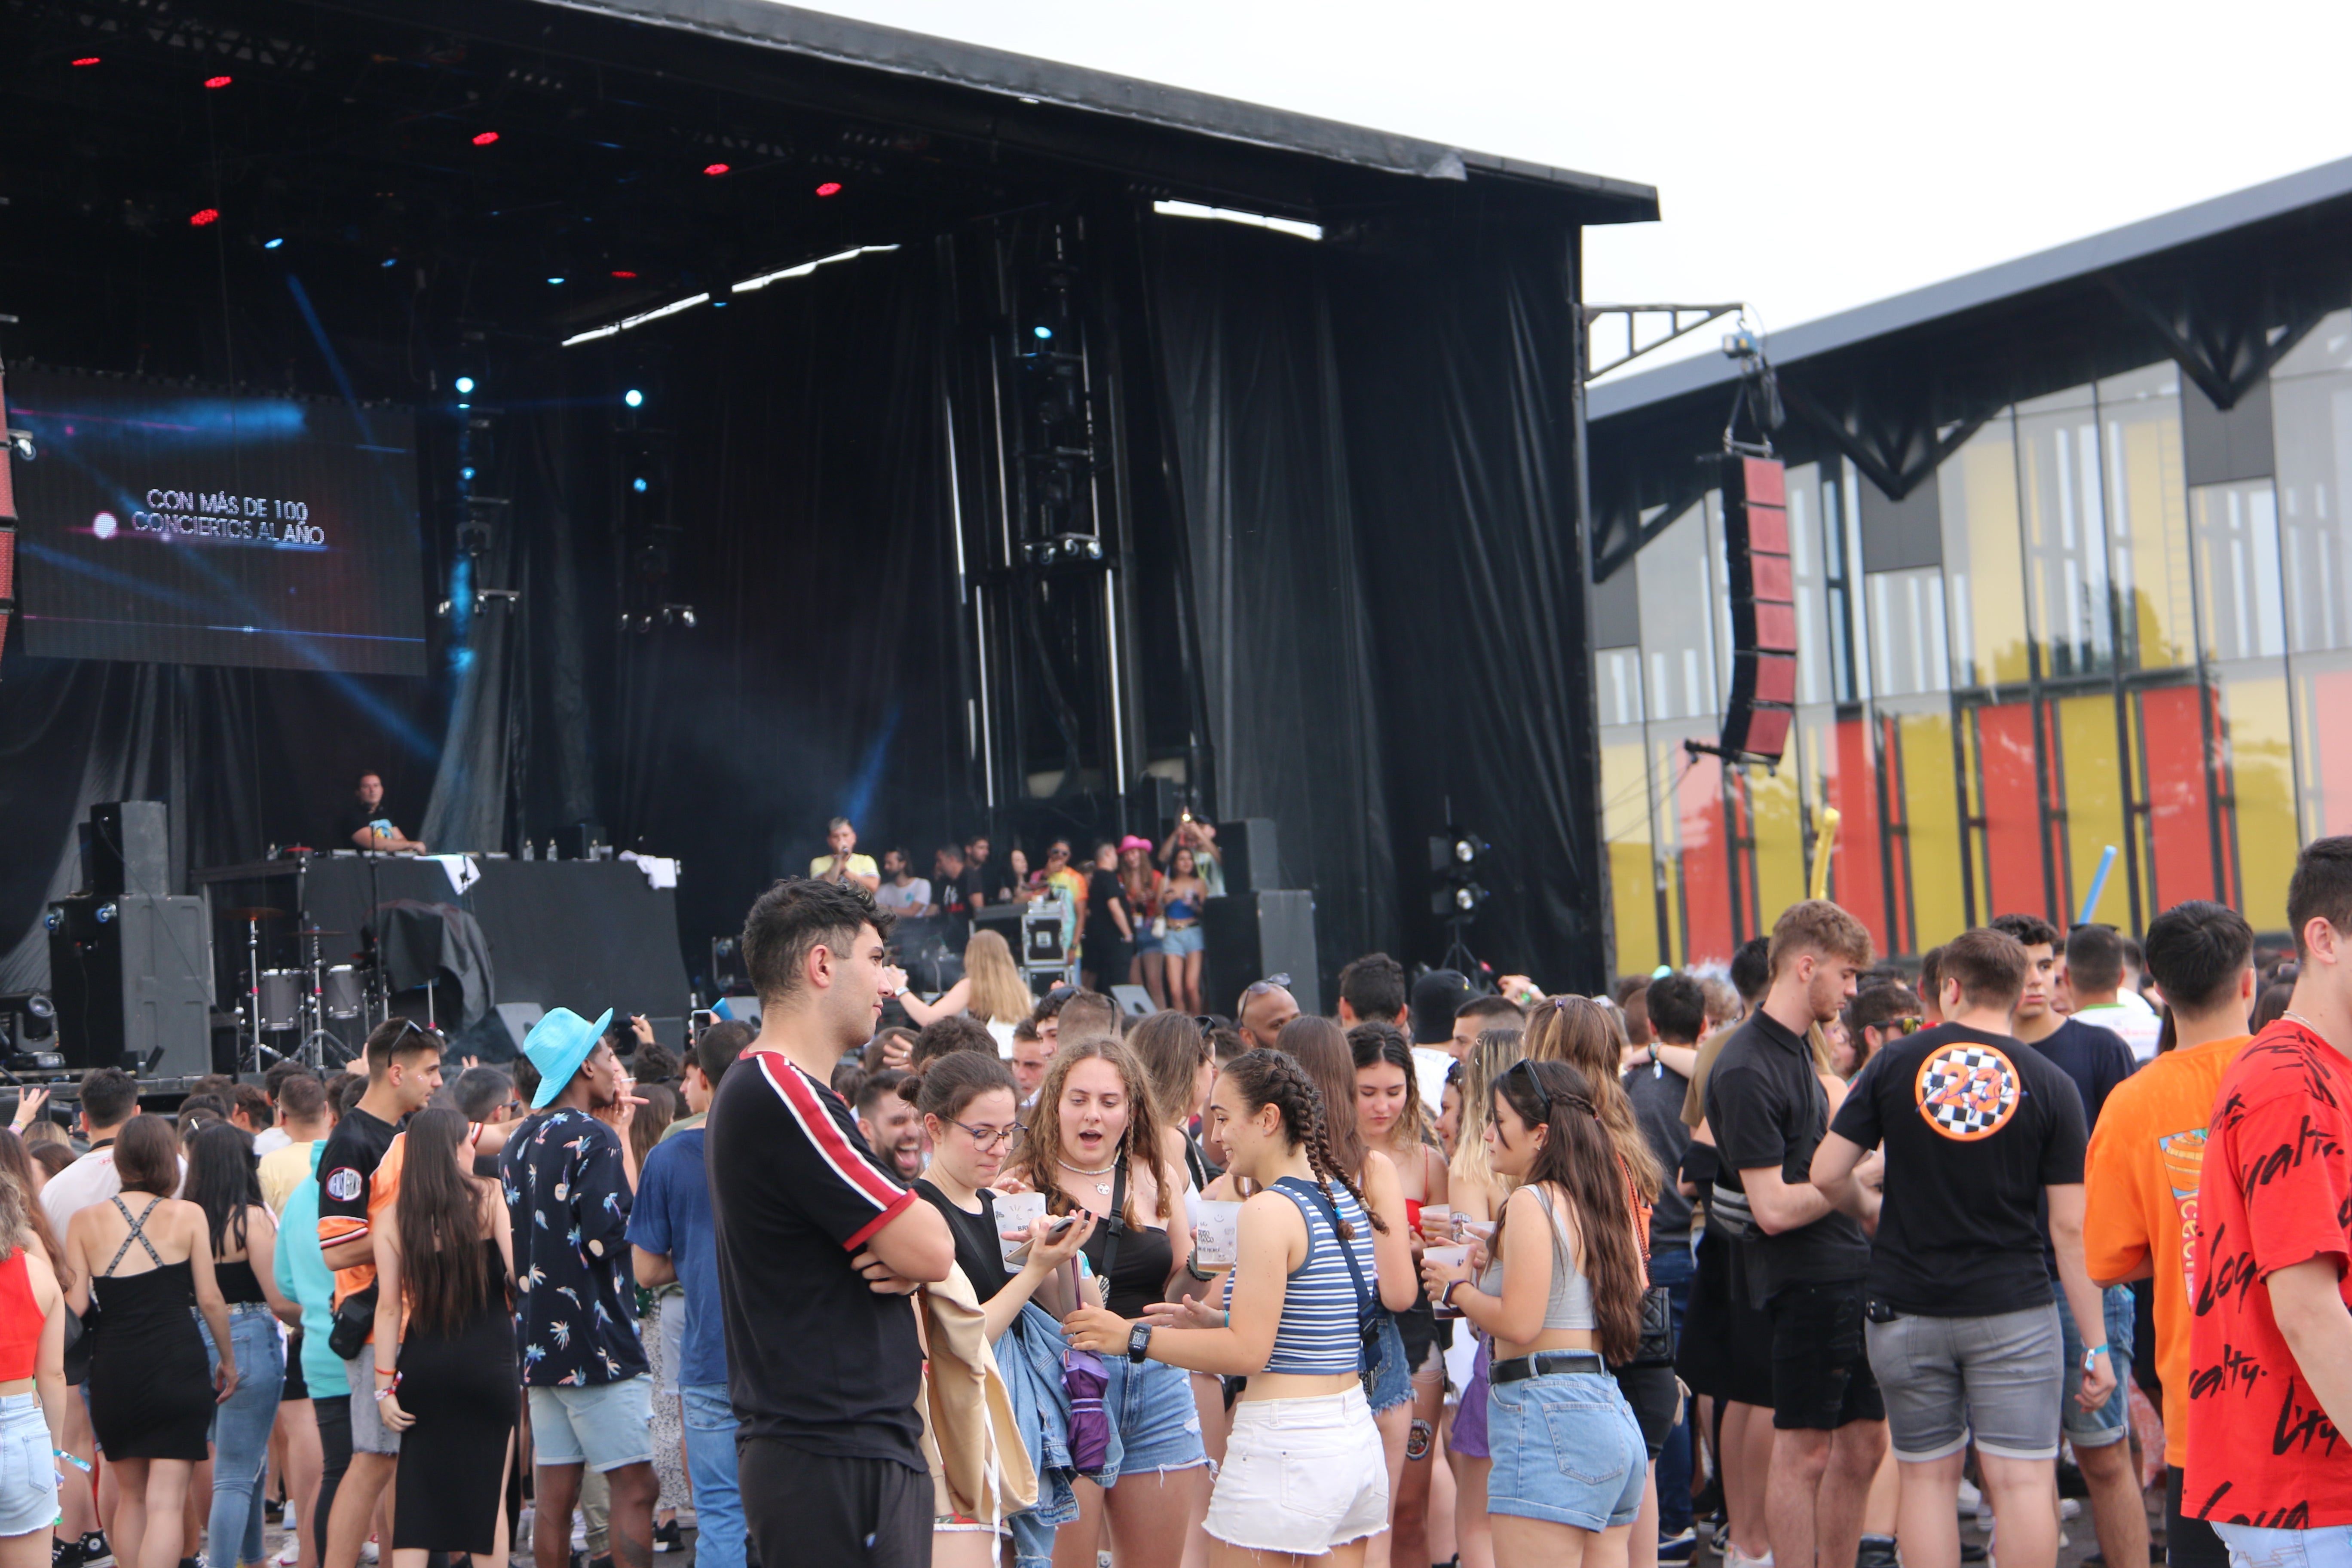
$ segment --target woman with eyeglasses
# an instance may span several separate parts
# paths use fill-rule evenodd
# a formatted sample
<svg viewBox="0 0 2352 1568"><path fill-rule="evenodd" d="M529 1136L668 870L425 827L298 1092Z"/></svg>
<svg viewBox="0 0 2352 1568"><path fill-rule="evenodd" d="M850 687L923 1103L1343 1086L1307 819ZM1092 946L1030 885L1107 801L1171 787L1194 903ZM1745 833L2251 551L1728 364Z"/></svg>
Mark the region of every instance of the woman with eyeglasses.
<svg viewBox="0 0 2352 1568"><path fill-rule="evenodd" d="M1100 1219L1083 1247L1108 1311L1130 1321L1174 1296L1186 1274L1192 1244L1182 1205L1185 1169L1167 1150L1151 1082L1135 1054L1118 1040L1092 1037L1059 1046L1013 1163L1013 1173L1046 1195L1049 1215L1083 1214ZM1055 1557L1059 1568L1093 1568L1107 1512L1123 1568L1175 1568L1206 1503L1205 1449L1187 1375L1174 1366L1108 1355L1102 1407L1117 1428L1124 1454L1117 1479L1108 1489L1082 1478L1076 1485L1081 1516L1057 1531Z"/></svg>
<svg viewBox="0 0 2352 1568"><path fill-rule="evenodd" d="M1196 853L1189 845L1174 850L1162 892L1162 915L1166 929L1160 942L1169 1007L1184 1014L1198 1015L1202 1011L1201 981L1205 950L1205 936L1199 923L1202 907L1210 894L1199 872Z"/></svg>
<svg viewBox="0 0 2352 1568"><path fill-rule="evenodd" d="M1649 1466L1640 1424L1607 1367L1633 1359L1641 1336L1642 1260L1624 1174L1587 1076L1565 1062L1520 1059L1493 1085L1486 1137L1494 1170L1519 1184L1503 1206L1491 1247L1481 1247L1465 1266L1423 1260L1426 1286L1496 1340L1487 1415L1492 1459L1486 1501L1497 1568L1625 1562L1628 1532L1639 1514Z"/></svg>
<svg viewBox="0 0 2352 1568"><path fill-rule="evenodd" d="M1040 1219L1031 1229L1028 1257L1013 1272L1007 1269L991 1188L1018 1134L1016 1088L1009 1069L993 1055L966 1048L929 1059L903 1088L921 1115L932 1154L914 1190L945 1217L954 1240L956 1259L982 1308L986 1333L992 1343L1001 1338L1043 1284L1075 1256L1093 1232L1095 1220L1086 1215L1058 1236L1050 1235L1051 1219ZM933 1562L940 1568L984 1568L993 1561L999 1522L951 1517L934 1519Z"/></svg>

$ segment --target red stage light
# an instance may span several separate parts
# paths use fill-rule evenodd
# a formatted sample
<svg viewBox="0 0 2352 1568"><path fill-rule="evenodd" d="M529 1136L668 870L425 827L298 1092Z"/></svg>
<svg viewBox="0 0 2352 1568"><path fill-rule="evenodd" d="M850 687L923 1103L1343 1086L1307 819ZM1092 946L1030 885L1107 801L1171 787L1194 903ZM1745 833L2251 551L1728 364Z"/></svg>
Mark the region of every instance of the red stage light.
<svg viewBox="0 0 2352 1568"><path fill-rule="evenodd" d="M70 62L73 67L78 68L94 67L101 63L100 57L86 57L76 58Z"/></svg>
<svg viewBox="0 0 2352 1568"><path fill-rule="evenodd" d="M220 215L217 209L205 208L192 214L189 219L190 224L194 226L203 226L211 225L219 219Z"/></svg>
<svg viewBox="0 0 2352 1568"><path fill-rule="evenodd" d="M487 146L496 143L499 139L499 133L494 131L489 131L476 134L471 140L475 146Z"/></svg>
<svg viewBox="0 0 2352 1568"><path fill-rule="evenodd" d="M816 186L814 194L820 197L828 197L840 193L843 188L842 184L836 182L825 182Z"/></svg>
<svg viewBox="0 0 2352 1568"><path fill-rule="evenodd" d="M205 80L205 85L208 89L217 89L225 88L231 84L233 79L226 74L210 78Z"/></svg>
<svg viewBox="0 0 2352 1568"><path fill-rule="evenodd" d="M613 270L610 275L613 279L635 279L639 275L634 270Z"/></svg>
<svg viewBox="0 0 2352 1568"><path fill-rule="evenodd" d="M714 177L722 176L730 173L730 165L723 163L714 163L705 167L702 172L705 175Z"/></svg>

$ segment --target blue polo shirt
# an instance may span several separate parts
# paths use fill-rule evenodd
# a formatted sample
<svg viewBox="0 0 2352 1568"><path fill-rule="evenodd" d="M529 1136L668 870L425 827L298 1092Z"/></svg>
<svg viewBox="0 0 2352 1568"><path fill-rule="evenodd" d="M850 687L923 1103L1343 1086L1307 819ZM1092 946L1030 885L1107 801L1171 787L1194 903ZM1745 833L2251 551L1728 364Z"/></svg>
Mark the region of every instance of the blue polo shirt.
<svg viewBox="0 0 2352 1568"><path fill-rule="evenodd" d="M705 1130L698 1125L667 1136L646 1155L630 1219L627 1240L635 1247L670 1257L684 1291L685 1319L677 1380L680 1384L725 1384L728 1377L712 1212L705 1164Z"/></svg>

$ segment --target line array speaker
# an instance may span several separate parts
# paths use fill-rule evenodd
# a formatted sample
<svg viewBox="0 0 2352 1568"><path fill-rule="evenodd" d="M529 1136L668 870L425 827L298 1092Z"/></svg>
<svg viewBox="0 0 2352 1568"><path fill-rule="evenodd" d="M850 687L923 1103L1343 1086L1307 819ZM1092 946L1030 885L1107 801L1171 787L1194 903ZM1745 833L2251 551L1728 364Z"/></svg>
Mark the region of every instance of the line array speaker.
<svg viewBox="0 0 2352 1568"><path fill-rule="evenodd" d="M1728 563L1733 651L1731 685L1719 744L1727 760L1779 763L1785 750L1796 700L1797 627L1786 507L1784 466L1776 460L1732 454L1723 459L1721 489Z"/></svg>

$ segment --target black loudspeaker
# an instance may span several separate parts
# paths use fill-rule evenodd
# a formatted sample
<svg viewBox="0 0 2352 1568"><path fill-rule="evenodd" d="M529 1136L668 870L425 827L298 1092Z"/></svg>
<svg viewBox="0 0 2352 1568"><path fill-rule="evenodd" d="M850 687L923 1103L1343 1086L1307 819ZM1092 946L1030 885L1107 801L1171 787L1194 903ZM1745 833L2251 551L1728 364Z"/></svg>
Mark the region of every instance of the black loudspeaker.
<svg viewBox="0 0 2352 1568"><path fill-rule="evenodd" d="M1274 820L1263 818L1249 818L1217 824L1216 846L1220 852L1225 892L1230 895L1275 890L1284 887Z"/></svg>
<svg viewBox="0 0 2352 1568"><path fill-rule="evenodd" d="M1796 699L1797 628L1785 500L1785 472L1780 460L1727 455L1721 471L1733 645L1733 673L1719 744L1726 760L1778 763L1785 751Z"/></svg>
<svg viewBox="0 0 2352 1568"><path fill-rule="evenodd" d="M1175 781L1160 774L1146 773L1139 778L1129 798L1131 807L1140 814L1144 825L1143 831L1157 842L1170 832L1183 807L1184 788Z"/></svg>
<svg viewBox="0 0 2352 1568"><path fill-rule="evenodd" d="M159 1077L194 1077L213 1070L209 1045L209 931L203 900L193 897L75 895L48 907L51 992L58 1012L58 1047L72 1069L120 1065Z"/></svg>
<svg viewBox="0 0 2352 1568"><path fill-rule="evenodd" d="M84 845L85 890L99 895L162 895L169 893L168 809L163 802L125 801L92 805Z"/></svg>
<svg viewBox="0 0 2352 1568"><path fill-rule="evenodd" d="M1205 943L1202 984L1204 1010L1231 1017L1244 987L1263 978L1287 973L1291 992L1303 1014L1318 1014L1321 1010L1312 893L1300 889L1235 894L1206 900L1202 917Z"/></svg>

